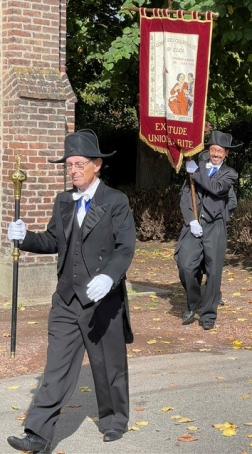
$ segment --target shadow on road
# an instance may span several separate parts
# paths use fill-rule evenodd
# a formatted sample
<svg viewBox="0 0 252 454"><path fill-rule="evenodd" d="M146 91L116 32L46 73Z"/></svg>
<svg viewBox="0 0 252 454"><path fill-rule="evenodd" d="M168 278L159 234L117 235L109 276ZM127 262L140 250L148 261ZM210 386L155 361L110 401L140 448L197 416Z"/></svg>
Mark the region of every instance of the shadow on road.
<svg viewBox="0 0 252 454"><path fill-rule="evenodd" d="M90 418L96 425L98 431L98 412L96 399L93 379L91 370L89 366L86 366L82 368L77 386L68 404L63 407L56 428L55 435L53 441L53 449L64 439L69 437L76 432L83 423L86 418ZM37 387L31 389L31 393L33 396L29 407L31 408L34 396L42 381L43 375L34 377L37 381ZM26 425L24 421L22 425ZM81 391L82 388L84 392ZM28 408L27 414L29 412Z"/></svg>

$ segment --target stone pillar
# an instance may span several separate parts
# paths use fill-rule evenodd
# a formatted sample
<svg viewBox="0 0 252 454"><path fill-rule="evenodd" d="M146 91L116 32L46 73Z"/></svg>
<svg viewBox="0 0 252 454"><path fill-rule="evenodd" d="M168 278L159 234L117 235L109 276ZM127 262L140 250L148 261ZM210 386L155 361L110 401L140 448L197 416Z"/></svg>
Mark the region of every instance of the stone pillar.
<svg viewBox="0 0 252 454"><path fill-rule="evenodd" d="M66 75L65 64L66 20L66 0L1 0L0 9L0 192L1 201L0 216L1 221L0 240L0 296L10 299L12 282L12 266L11 247L7 237L7 228L14 215L14 197L13 186L10 177L15 168L15 156L21 154L22 169L27 172L27 180L23 185L21 205L21 216L30 230L39 231L44 229L50 217L53 202L56 194L64 189L64 176L63 167L48 163L49 158L57 158L62 155L65 134L74 130L74 111L76 99ZM22 253L20 259L19 302L41 298L47 300L55 287L56 279L55 256L45 255L45 256Z"/></svg>

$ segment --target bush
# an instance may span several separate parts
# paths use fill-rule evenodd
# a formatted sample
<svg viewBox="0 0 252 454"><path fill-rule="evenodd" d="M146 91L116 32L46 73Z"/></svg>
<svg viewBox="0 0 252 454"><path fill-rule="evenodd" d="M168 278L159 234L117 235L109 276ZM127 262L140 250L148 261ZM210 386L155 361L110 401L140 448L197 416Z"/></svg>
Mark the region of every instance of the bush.
<svg viewBox="0 0 252 454"><path fill-rule="evenodd" d="M153 240L157 240L164 241L169 239L173 239L178 237L183 222L179 206L179 194L180 188L175 185L164 190L125 190L130 200L130 205L133 210L134 217L136 225L138 239L142 241Z"/></svg>
<svg viewBox="0 0 252 454"><path fill-rule="evenodd" d="M252 253L252 199L246 200L240 200L238 206L232 219L229 227L229 231L230 247L234 253L244 253L248 255Z"/></svg>
<svg viewBox="0 0 252 454"><path fill-rule="evenodd" d="M131 209L132 207L136 226L138 239L142 241L154 240L165 241L178 238L183 222L179 206L180 190L179 186L174 185L164 190L135 190L131 188L122 188L127 194L129 198ZM229 225L228 230L228 237L231 250L235 253L252 254L252 199L248 200L241 200Z"/></svg>

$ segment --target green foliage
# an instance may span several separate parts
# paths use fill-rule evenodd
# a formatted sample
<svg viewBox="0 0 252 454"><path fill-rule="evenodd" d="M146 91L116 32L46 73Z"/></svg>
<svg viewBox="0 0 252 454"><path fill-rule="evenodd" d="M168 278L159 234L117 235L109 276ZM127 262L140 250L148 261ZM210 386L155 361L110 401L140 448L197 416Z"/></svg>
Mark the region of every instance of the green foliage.
<svg viewBox="0 0 252 454"><path fill-rule="evenodd" d="M221 4L218 0L188 0L179 2L181 8L204 11L211 11L219 13L219 19L214 22L210 74L208 104L208 117L213 126L221 129L230 128L231 124L238 119L252 122L252 108L251 104L252 94L251 68L252 28L251 24L252 20L252 4L251 0L222 0Z"/></svg>
<svg viewBox="0 0 252 454"><path fill-rule="evenodd" d="M106 2L102 0L96 1L84 1L70 0L68 6L68 72L78 97L88 106L95 106L99 108L119 97L125 104L132 108L137 106L139 42L139 33L138 14L127 9L133 6L152 6L159 7L166 6L168 2L136 0L114 1ZM220 4L219 0L181 0L172 4L173 8L178 8L188 10L213 11L219 13L219 19L214 22L208 105L208 116L214 127L227 128L238 118L252 120L252 109L250 100L252 99L251 64L252 32L251 22L252 12L252 4L250 0L223 0Z"/></svg>
<svg viewBox="0 0 252 454"><path fill-rule="evenodd" d="M130 60L130 58L138 52L139 42L140 44L139 30L137 24L133 24L132 27L127 27L123 29L122 37L117 37L112 43L108 51L104 56L103 64L106 71L111 71L116 63L123 59Z"/></svg>
<svg viewBox="0 0 252 454"><path fill-rule="evenodd" d="M67 28L68 32L67 47L67 65L69 77L78 99L77 110L77 126L93 126L98 124L101 129L107 129L112 127L121 128L137 128L137 113L136 109L138 88L137 80L138 66L139 29L137 23L132 22L132 15L127 11L121 13L121 6L143 5L143 1L135 2L114 0L107 2L103 0L95 1L87 0L68 0L68 19Z"/></svg>
<svg viewBox="0 0 252 454"><path fill-rule="evenodd" d="M252 251L252 198L245 200L240 200L240 201L232 219L229 228L230 248L236 253L245 253L249 257L251 257Z"/></svg>

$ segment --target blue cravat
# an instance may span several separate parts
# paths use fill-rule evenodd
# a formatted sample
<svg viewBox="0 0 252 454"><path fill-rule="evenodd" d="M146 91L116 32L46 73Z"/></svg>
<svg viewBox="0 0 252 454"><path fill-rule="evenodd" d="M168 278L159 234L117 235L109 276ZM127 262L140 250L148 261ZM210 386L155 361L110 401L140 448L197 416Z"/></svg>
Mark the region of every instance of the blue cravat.
<svg viewBox="0 0 252 454"><path fill-rule="evenodd" d="M88 199L90 200L85 201L85 206L86 214L88 212L91 206L92 199Z"/></svg>
<svg viewBox="0 0 252 454"><path fill-rule="evenodd" d="M89 210L91 206L91 199L87 200L83 200L83 196L81 196L77 201L77 216L79 225L80 227L82 223L85 216ZM85 209L84 207L85 205Z"/></svg>
<svg viewBox="0 0 252 454"><path fill-rule="evenodd" d="M91 199L87 200L85 200L85 209L86 213L88 212L91 206ZM77 210L79 210L82 204L82 200L83 196L81 197L77 200Z"/></svg>
<svg viewBox="0 0 252 454"><path fill-rule="evenodd" d="M218 171L219 169L216 167L215 166L211 167L211 168L208 175L210 176L208 177L213 177Z"/></svg>

